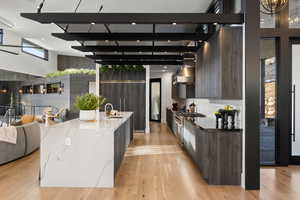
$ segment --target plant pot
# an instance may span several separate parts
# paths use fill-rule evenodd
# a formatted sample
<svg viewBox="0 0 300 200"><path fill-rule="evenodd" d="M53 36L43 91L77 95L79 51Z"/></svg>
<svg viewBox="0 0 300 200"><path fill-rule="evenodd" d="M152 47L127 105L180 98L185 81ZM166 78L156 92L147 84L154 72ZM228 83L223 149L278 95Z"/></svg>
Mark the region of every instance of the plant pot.
<svg viewBox="0 0 300 200"><path fill-rule="evenodd" d="M79 117L80 120L84 121L88 121L95 120L96 118L96 111L94 110L80 110Z"/></svg>

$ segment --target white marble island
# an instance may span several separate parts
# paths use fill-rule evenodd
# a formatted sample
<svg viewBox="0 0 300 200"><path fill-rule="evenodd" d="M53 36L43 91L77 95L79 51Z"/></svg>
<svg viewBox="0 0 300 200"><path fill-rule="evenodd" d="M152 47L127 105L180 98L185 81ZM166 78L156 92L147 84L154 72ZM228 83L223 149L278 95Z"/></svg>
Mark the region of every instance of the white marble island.
<svg viewBox="0 0 300 200"><path fill-rule="evenodd" d="M110 188L114 186L114 181L116 173L120 165L127 147L131 139L133 130L132 125L132 119L133 113L129 112L125 112L122 119L105 119L104 113L100 113L100 120L95 122L84 122L77 119L72 120L51 126L42 128L42 135L40 151L41 156L40 163L40 183L41 187L97 187Z"/></svg>

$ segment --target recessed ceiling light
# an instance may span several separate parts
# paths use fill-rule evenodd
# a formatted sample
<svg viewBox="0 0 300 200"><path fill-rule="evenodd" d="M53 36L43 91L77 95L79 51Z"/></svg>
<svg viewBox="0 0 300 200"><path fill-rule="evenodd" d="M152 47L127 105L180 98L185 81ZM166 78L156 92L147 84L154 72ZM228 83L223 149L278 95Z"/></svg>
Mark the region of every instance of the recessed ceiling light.
<svg viewBox="0 0 300 200"><path fill-rule="evenodd" d="M172 41L170 40L166 41L169 43Z"/></svg>
<svg viewBox="0 0 300 200"><path fill-rule="evenodd" d="M175 22L172 23L173 27L174 26L178 24Z"/></svg>
<svg viewBox="0 0 300 200"><path fill-rule="evenodd" d="M215 26L219 24L215 22L214 24Z"/></svg>
<svg viewBox="0 0 300 200"><path fill-rule="evenodd" d="M106 43L110 42L108 41L110 40L105 40Z"/></svg>
<svg viewBox="0 0 300 200"><path fill-rule="evenodd" d="M135 41L138 43L141 41L139 40Z"/></svg>
<svg viewBox="0 0 300 200"><path fill-rule="evenodd" d="M136 25L136 23L134 22L132 22L131 25Z"/></svg>
<svg viewBox="0 0 300 200"><path fill-rule="evenodd" d="M95 22L91 22L92 25L95 25Z"/></svg>

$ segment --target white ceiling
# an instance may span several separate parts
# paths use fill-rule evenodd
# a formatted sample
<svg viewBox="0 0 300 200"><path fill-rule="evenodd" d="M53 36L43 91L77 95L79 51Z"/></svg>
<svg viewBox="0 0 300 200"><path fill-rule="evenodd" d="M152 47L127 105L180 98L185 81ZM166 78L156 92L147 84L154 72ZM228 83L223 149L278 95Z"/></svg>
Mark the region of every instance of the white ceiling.
<svg viewBox="0 0 300 200"><path fill-rule="evenodd" d="M62 30L55 25L51 24L43 25L24 18L20 17L20 12L36 12L36 9L42 0L9 0L1 4L0 9L0 17L10 21L15 25L11 30L28 39L48 49L56 51L61 54L70 55L83 55L81 52L71 49L71 45L78 45L78 42L68 42L52 37L50 33L57 32L62 32ZM77 12L97 12L97 11L102 3L104 7L102 12L116 12L114 13L123 12L131 13L129 12L173 13L198 13L205 12L211 1L212 0L150 0L100 0L83 0ZM74 12L74 11L79 0L46 0L42 12Z"/></svg>

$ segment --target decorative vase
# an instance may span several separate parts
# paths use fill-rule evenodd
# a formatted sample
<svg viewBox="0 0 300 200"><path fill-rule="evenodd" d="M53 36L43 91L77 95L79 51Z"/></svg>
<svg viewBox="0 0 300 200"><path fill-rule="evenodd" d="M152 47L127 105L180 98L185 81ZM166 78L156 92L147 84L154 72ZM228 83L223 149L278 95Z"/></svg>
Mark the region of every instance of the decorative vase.
<svg viewBox="0 0 300 200"><path fill-rule="evenodd" d="M83 121L91 121L96 119L96 111L94 110L80 110L79 117L80 120Z"/></svg>

